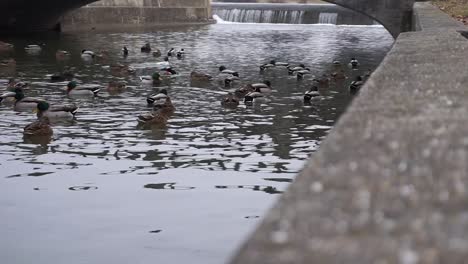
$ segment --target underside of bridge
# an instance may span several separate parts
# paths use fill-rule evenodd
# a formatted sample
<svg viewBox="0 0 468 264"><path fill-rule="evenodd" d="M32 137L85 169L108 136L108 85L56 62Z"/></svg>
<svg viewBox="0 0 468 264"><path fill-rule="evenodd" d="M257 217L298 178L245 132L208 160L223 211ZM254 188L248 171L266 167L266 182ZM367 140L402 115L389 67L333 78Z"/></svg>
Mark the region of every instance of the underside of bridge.
<svg viewBox="0 0 468 264"><path fill-rule="evenodd" d="M96 2L96 0L31 0L2 0L0 3L0 32L26 32L48 30L56 28L60 17L67 12L93 2ZM388 29L395 38L401 32L409 30L411 22L411 11L414 0L325 0L328 2L342 6L367 15L378 21ZM177 2L180 0L173 0L170 2Z"/></svg>

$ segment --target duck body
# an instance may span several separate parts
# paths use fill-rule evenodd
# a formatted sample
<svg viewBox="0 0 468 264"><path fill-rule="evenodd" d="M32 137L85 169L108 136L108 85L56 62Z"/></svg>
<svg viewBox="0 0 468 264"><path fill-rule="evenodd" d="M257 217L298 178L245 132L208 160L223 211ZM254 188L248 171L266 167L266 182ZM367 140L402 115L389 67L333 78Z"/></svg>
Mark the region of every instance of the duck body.
<svg viewBox="0 0 468 264"><path fill-rule="evenodd" d="M125 45L122 49L122 54L125 58L126 57L129 55L129 51L127 47Z"/></svg>
<svg viewBox="0 0 468 264"><path fill-rule="evenodd" d="M167 94L167 90L166 89L162 89L159 93L151 95L147 97L147 101L148 105L161 105L165 103L167 98L169 98Z"/></svg>
<svg viewBox="0 0 468 264"><path fill-rule="evenodd" d="M320 94L317 86L312 86L309 91L305 92L304 97L304 102L310 102L311 100L312 99L320 96Z"/></svg>
<svg viewBox="0 0 468 264"><path fill-rule="evenodd" d="M2 93L4 94L0 95L0 103L3 102L7 101L11 102L15 100L14 99L16 94L15 92L8 91L10 92Z"/></svg>
<svg viewBox="0 0 468 264"><path fill-rule="evenodd" d="M29 54L35 55L39 54L42 50L42 47L38 45L32 44L31 45L27 45L25 48L25 51Z"/></svg>
<svg viewBox="0 0 468 264"><path fill-rule="evenodd" d="M122 92L126 90L126 82L122 81L110 81L107 88L109 93L112 94L116 94Z"/></svg>
<svg viewBox="0 0 468 264"><path fill-rule="evenodd" d="M67 84L67 94L71 96L97 96L99 92L101 87L99 86L80 86L78 87L76 82L72 81Z"/></svg>
<svg viewBox="0 0 468 264"><path fill-rule="evenodd" d="M357 59L353 58L352 58L349 64L350 64L351 67L355 68L359 66L359 63Z"/></svg>
<svg viewBox="0 0 468 264"><path fill-rule="evenodd" d="M277 67L288 67L289 65L289 63L281 62L277 62L274 60L272 60L268 63L262 64L260 67L260 71L262 72L266 70L267 69L269 69Z"/></svg>
<svg viewBox="0 0 468 264"><path fill-rule="evenodd" d="M182 50L177 51L176 56L178 59L182 59L183 58L185 54L185 50L184 49L180 49Z"/></svg>
<svg viewBox="0 0 468 264"><path fill-rule="evenodd" d="M141 52L143 52L147 53L151 52L151 48L150 43L146 43L145 45L141 47Z"/></svg>
<svg viewBox="0 0 468 264"><path fill-rule="evenodd" d="M271 82L267 80L262 83L257 83L251 84L252 88L255 90L257 90L262 93L270 93L272 90L271 86Z"/></svg>
<svg viewBox="0 0 468 264"><path fill-rule="evenodd" d="M364 83L361 78L361 80L357 80L352 82L349 87L350 91L353 92L360 90L360 89Z"/></svg>
<svg viewBox="0 0 468 264"><path fill-rule="evenodd" d="M94 58L95 57L95 53L92 51L83 49L81 54L81 58L85 60L90 60Z"/></svg>
<svg viewBox="0 0 468 264"><path fill-rule="evenodd" d="M239 99L236 97L231 93L229 93L221 102L221 104L223 107L234 108L238 106L239 104Z"/></svg>
<svg viewBox="0 0 468 264"><path fill-rule="evenodd" d="M37 115L39 119L45 116L49 118L50 119L74 119L75 115L78 111L78 107L77 106L73 104L63 105L55 105L49 106L48 102L43 101L45 102L39 102L37 105L37 111L38 109Z"/></svg>
<svg viewBox="0 0 468 264"><path fill-rule="evenodd" d="M50 122L48 117L43 117L38 120L26 126L23 133L26 136L51 136L53 135L53 131L50 125Z"/></svg>
<svg viewBox="0 0 468 264"><path fill-rule="evenodd" d="M192 71L190 75L191 81L208 82L212 80L214 78L211 75L200 72L194 71Z"/></svg>
<svg viewBox="0 0 468 264"><path fill-rule="evenodd" d="M38 103L43 102L45 102L45 100L40 98L29 97L25 97L21 89L17 89L15 92L15 102L14 109L17 111L29 111L33 110L37 108Z"/></svg>
<svg viewBox="0 0 468 264"><path fill-rule="evenodd" d="M127 76L127 75L135 73L136 70L133 68L129 66L118 63L118 64L111 65L110 68L111 74L115 76Z"/></svg>
<svg viewBox="0 0 468 264"><path fill-rule="evenodd" d="M155 52L154 50L152 54L153 56L154 57L158 57L162 56L162 54L160 50L159 49L155 49Z"/></svg>
<svg viewBox="0 0 468 264"><path fill-rule="evenodd" d="M247 104L257 103L261 103L265 102L265 98L263 94L260 91L256 90L256 91L248 93L244 98L244 103Z"/></svg>
<svg viewBox="0 0 468 264"><path fill-rule="evenodd" d="M173 56L176 52L174 48L172 48L167 52L167 56L169 57Z"/></svg>

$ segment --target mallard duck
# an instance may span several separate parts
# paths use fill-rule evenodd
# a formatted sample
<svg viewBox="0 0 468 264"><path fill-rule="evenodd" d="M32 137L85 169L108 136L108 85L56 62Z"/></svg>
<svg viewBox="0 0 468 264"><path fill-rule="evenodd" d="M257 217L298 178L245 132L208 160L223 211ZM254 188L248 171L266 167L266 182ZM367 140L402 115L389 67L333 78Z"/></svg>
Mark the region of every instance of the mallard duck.
<svg viewBox="0 0 468 264"><path fill-rule="evenodd" d="M2 93L4 94L0 95L0 103L4 101L10 101L10 102L15 100L15 96L16 94L17 93L9 91L11 92Z"/></svg>
<svg viewBox="0 0 468 264"><path fill-rule="evenodd" d="M136 70L133 67L125 65L119 63L117 64L111 65L110 68L111 74L115 76L127 76L127 75L135 73Z"/></svg>
<svg viewBox="0 0 468 264"><path fill-rule="evenodd" d="M171 116L175 111L175 108L171 100L168 96L162 104L161 103L153 104L153 112L159 111L163 114L167 116Z"/></svg>
<svg viewBox="0 0 468 264"><path fill-rule="evenodd" d="M299 71L307 69L306 68L304 64L300 64L297 66L287 66L288 72L289 75L293 75Z"/></svg>
<svg viewBox="0 0 468 264"><path fill-rule="evenodd" d="M239 73L235 71L227 69L225 66L220 66L219 69L220 74L224 74L231 75L237 77L239 77Z"/></svg>
<svg viewBox="0 0 468 264"><path fill-rule="evenodd" d="M349 88L351 92L355 92L357 91L361 88L364 83L364 82L361 76L357 76L355 80L356 81L354 81L350 84Z"/></svg>
<svg viewBox="0 0 468 264"><path fill-rule="evenodd" d="M147 53L151 52L151 48L150 43L146 43L145 45L141 47L141 52L145 52Z"/></svg>
<svg viewBox="0 0 468 264"><path fill-rule="evenodd" d="M26 136L51 136L53 135L53 131L50 125L50 121L48 117L47 116L43 116L38 120L26 126L23 133Z"/></svg>
<svg viewBox="0 0 468 264"><path fill-rule="evenodd" d="M59 61L69 59L71 54L67 51L62 50L58 50L55 55L56 59L57 60Z"/></svg>
<svg viewBox="0 0 468 264"><path fill-rule="evenodd" d="M310 101L312 98L320 96L319 90L317 86L313 86L308 90L310 91L305 92L304 97L304 102L310 102Z"/></svg>
<svg viewBox="0 0 468 264"><path fill-rule="evenodd" d="M260 88L256 88L253 92L248 93L244 98L244 103L247 104L251 104L257 102L263 102L264 100L264 94L261 93Z"/></svg>
<svg viewBox="0 0 468 264"><path fill-rule="evenodd" d="M260 71L262 72L266 70L267 69L277 67L288 67L289 65L289 63L281 62L277 62L274 60L272 60L268 63L262 64L260 67Z"/></svg>
<svg viewBox="0 0 468 264"><path fill-rule="evenodd" d="M212 76L201 72L193 71L192 71L190 75L191 81L206 82L208 82L212 80L213 78Z"/></svg>
<svg viewBox="0 0 468 264"><path fill-rule="evenodd" d="M69 70L64 70L63 72L55 73L51 75L50 74L50 79L52 82L56 82L71 81L74 77L74 73Z"/></svg>
<svg viewBox="0 0 468 264"><path fill-rule="evenodd" d="M155 111L157 112L150 112L139 115L137 119L138 123L138 125L143 127L152 126L164 126L166 125L169 118L170 117L164 114L160 111Z"/></svg>
<svg viewBox="0 0 468 264"><path fill-rule="evenodd" d="M353 57L352 59L351 57L350 63L351 67L355 68L358 67L359 63L357 59Z"/></svg>
<svg viewBox="0 0 468 264"><path fill-rule="evenodd" d="M183 58L185 54L185 50L182 48L181 50L177 51L176 56L178 59L182 59Z"/></svg>
<svg viewBox="0 0 468 264"><path fill-rule="evenodd" d="M171 68L166 68L161 71L160 70L160 74L162 78L167 77L173 78L174 77L179 74L173 69Z"/></svg>
<svg viewBox="0 0 468 264"><path fill-rule="evenodd" d="M164 104L166 100L167 97L168 99L168 94L166 89L163 89L158 92L160 93L154 94L153 94L147 97L147 101L148 105L159 104Z"/></svg>
<svg viewBox="0 0 468 264"><path fill-rule="evenodd" d="M110 81L108 85L107 89L110 94L115 94L123 92L126 90L126 82L124 81Z"/></svg>
<svg viewBox="0 0 468 264"><path fill-rule="evenodd" d="M236 89L234 93L237 98L243 98L249 93L255 91L255 88L250 84L248 84L238 89Z"/></svg>
<svg viewBox="0 0 468 264"><path fill-rule="evenodd" d="M139 76L140 81L144 84L159 84L162 80L161 76L158 71L152 74L154 75L148 76Z"/></svg>
<svg viewBox="0 0 468 264"><path fill-rule="evenodd" d="M40 45L30 44L32 45L28 45L24 48L27 53L32 54L37 54L41 52L42 51L42 47Z"/></svg>
<svg viewBox="0 0 468 264"><path fill-rule="evenodd" d="M266 80L262 83L255 83L250 85L254 88L255 91L258 88L261 93L268 93L272 91L271 84L272 83L268 80Z"/></svg>
<svg viewBox="0 0 468 264"><path fill-rule="evenodd" d="M54 105L50 106L48 102L44 101L37 103L37 109L36 107L37 115L39 119L45 116L51 119L73 119L78 110L77 106L73 104L65 105Z"/></svg>
<svg viewBox="0 0 468 264"><path fill-rule="evenodd" d="M85 60L91 60L91 59L95 58L95 54L94 52L89 50L83 49L81 54L81 58Z"/></svg>
<svg viewBox="0 0 468 264"><path fill-rule="evenodd" d="M122 49L122 53L124 57L128 56L129 55L129 51L125 45Z"/></svg>
<svg viewBox="0 0 468 264"><path fill-rule="evenodd" d="M0 53L5 53L14 51L14 45L12 45L12 44L1 41L0 42Z"/></svg>
<svg viewBox="0 0 468 264"><path fill-rule="evenodd" d="M173 56L175 52L176 52L174 48L172 48L167 52L167 56L169 57Z"/></svg>
<svg viewBox="0 0 468 264"><path fill-rule="evenodd" d="M79 88L77 82L73 81L72 81L67 84L67 94L71 96L77 95L80 96L97 96L100 90L100 87L98 86L80 86Z"/></svg>
<svg viewBox="0 0 468 264"><path fill-rule="evenodd" d="M164 57L164 61L160 62L158 62L154 65L160 70L163 70L169 68L171 68L171 66L169 62L169 58L168 57Z"/></svg>
<svg viewBox="0 0 468 264"><path fill-rule="evenodd" d="M228 93L228 95L221 101L221 105L225 107L235 108L236 107L239 105L239 99L232 94L233 93Z"/></svg>
<svg viewBox="0 0 468 264"><path fill-rule="evenodd" d="M152 54L153 56L154 57L160 57L162 54L160 50L159 49L155 49L155 52L154 50Z"/></svg>
<svg viewBox="0 0 468 264"><path fill-rule="evenodd" d="M14 108L16 111L20 111L33 110L37 108L37 104L40 102L44 102L45 100L40 98L26 97L25 96L22 90L23 89L15 89L15 103Z"/></svg>
<svg viewBox="0 0 468 264"><path fill-rule="evenodd" d="M12 79L9 79L7 87L7 91L9 91L13 92L18 88L23 89L29 86L29 83L14 79L15 78L10 78Z"/></svg>

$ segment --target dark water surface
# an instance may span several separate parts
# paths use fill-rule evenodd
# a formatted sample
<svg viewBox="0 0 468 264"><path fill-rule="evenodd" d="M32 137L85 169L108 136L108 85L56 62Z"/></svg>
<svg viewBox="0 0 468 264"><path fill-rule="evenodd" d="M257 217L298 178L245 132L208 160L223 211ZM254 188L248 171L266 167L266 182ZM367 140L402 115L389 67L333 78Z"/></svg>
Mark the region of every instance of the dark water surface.
<svg viewBox="0 0 468 264"><path fill-rule="evenodd" d="M392 37L382 27L352 27L293 25L220 24L201 27L164 29L154 33L69 33L58 36L4 39L16 45L17 70L22 79L33 83L25 94L44 98L53 103L75 103L81 106L75 122L55 123L52 143L41 145L29 144L23 140L22 128L36 118L31 112L14 112L10 103L0 105L0 219L0 258L2 263L223 263L302 167L352 99L346 85L354 76L378 65L392 44ZM239 71L243 83L262 81L257 66L271 59L293 63L305 63L316 76L333 71L331 62L335 60L346 62L353 56L360 60L361 66L357 72L343 66L350 77L344 82L321 89L323 97L304 107L302 95L311 82L307 80L300 82L283 71L272 71L265 75L273 84L274 91L266 104L247 107L242 104L236 109L222 109L219 101L227 91L214 82L210 87L190 87L189 74L194 69L215 75L220 64ZM163 60L138 51L146 41L164 52L172 47L185 49L188 55L182 60L170 60L174 67L181 75L166 85L177 111L166 128L147 130L136 129L136 115L149 110L144 98L159 88L139 84L138 75L151 74L154 63ZM76 99L66 97L61 84L49 84L46 75L60 70L66 65L74 67L79 82L104 86L98 98ZM112 77L107 67L117 61L137 67L137 74L123 78L128 82L128 90L119 94L109 94L105 88ZM82 48L108 51L112 55L107 61L87 63L82 61L79 55ZM46 43L40 56L27 55L20 47L37 43ZM72 52L72 57L67 63L57 63L54 56L57 48ZM130 56L124 60L119 52L125 44L130 50ZM0 93L6 89L4 77L0 82Z"/></svg>

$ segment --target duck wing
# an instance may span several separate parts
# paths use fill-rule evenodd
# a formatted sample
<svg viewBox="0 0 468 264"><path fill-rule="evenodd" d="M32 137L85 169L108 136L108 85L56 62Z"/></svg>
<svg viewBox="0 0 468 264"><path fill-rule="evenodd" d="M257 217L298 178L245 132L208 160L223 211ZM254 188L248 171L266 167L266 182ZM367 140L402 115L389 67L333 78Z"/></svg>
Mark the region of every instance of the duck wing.
<svg viewBox="0 0 468 264"><path fill-rule="evenodd" d="M49 111L54 112L68 112L74 115L75 115L78 110L78 108L76 105L72 104L67 104L69 105L52 105L49 110Z"/></svg>

